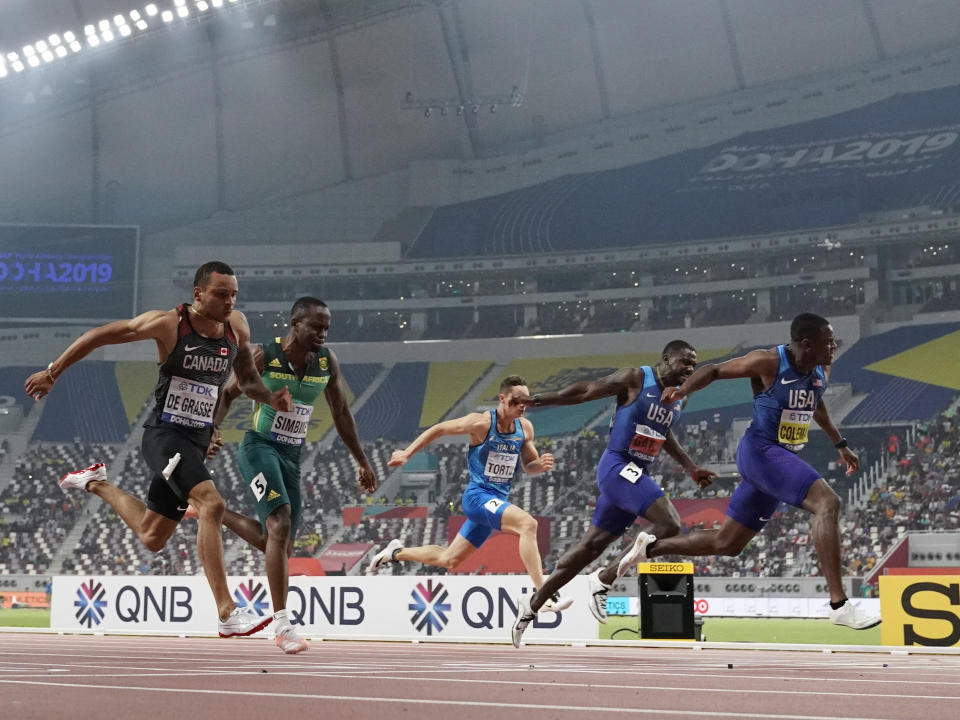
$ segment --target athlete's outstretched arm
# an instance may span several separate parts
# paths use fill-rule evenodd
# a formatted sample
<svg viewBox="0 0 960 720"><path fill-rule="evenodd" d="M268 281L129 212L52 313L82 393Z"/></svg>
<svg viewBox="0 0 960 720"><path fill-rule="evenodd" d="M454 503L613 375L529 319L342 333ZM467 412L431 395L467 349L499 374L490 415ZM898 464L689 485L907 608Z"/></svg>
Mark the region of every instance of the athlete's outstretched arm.
<svg viewBox="0 0 960 720"><path fill-rule="evenodd" d="M825 402L821 399L820 403L814 411L813 418L825 433L830 441L835 445L841 442L843 438L841 434L834 424L829 415ZM838 449L841 461L847 466L846 474L852 474L859 469L859 459L856 453L848 447L842 447Z"/></svg>
<svg viewBox="0 0 960 720"><path fill-rule="evenodd" d="M519 419L524 432L525 439L521 449L521 456L522 468L524 472L531 475L549 472L554 466L554 457L551 452L540 455L534 443L534 432L532 423L526 418Z"/></svg>
<svg viewBox="0 0 960 720"><path fill-rule="evenodd" d="M221 389L213 421L213 429L206 456L208 460L212 458L221 450L223 443L220 428L234 400L242 394L236 375L232 371L227 381ZM258 372L262 374L265 366L264 353L262 347L258 345L252 345L253 359Z"/></svg>
<svg viewBox="0 0 960 720"><path fill-rule="evenodd" d="M760 378L765 380L767 385L776 376L779 365L779 358L776 350L754 350L745 355L721 363L703 365L693 372L680 387L665 387L661 397L661 403L672 403L704 388L716 380L743 378Z"/></svg>
<svg viewBox="0 0 960 720"><path fill-rule="evenodd" d="M59 376L69 367L85 357L94 350L105 345L126 343L143 340L154 339L157 343L161 360L166 358L176 341L176 331L177 315L175 310L169 311L149 311L130 319L112 322L86 331L69 346L45 369L29 376L25 382L25 392L36 400L41 399L49 393Z"/></svg>
<svg viewBox="0 0 960 720"><path fill-rule="evenodd" d="M269 405L283 412L289 412L292 407L292 399L288 389L284 387L272 394L264 384L254 361L253 352L249 341L250 337L249 326L245 317L242 313L235 311L230 314L229 321L236 335L238 344L238 351L233 367L233 373L241 391L253 400Z"/></svg>
<svg viewBox="0 0 960 720"><path fill-rule="evenodd" d="M330 380L324 393L336 430L358 465L358 480L362 488L368 492L374 492L377 487L377 480L375 472L364 452L357 433L357 427L341 387L339 365L334 353L330 350Z"/></svg>
<svg viewBox="0 0 960 720"><path fill-rule="evenodd" d="M705 468L699 467L686 452L678 442L672 430L668 430L663 448L687 473L691 478L701 489L706 487L712 483L712 479L717 477L717 474Z"/></svg>
<svg viewBox="0 0 960 720"><path fill-rule="evenodd" d="M616 396L621 404L625 400L637 371L633 368L623 368L606 377L591 381L581 381L570 385L558 391L537 394L533 396L525 395L518 396L512 401L527 406L558 405L569 405L578 404L600 398Z"/></svg>
<svg viewBox="0 0 960 720"><path fill-rule="evenodd" d="M489 427L490 419L488 413L471 413L471 414L439 423L427 429L403 450L397 450L392 453L388 466L393 467L402 466L417 452L439 438L444 436L465 435L470 435L472 442L479 429L484 435Z"/></svg>

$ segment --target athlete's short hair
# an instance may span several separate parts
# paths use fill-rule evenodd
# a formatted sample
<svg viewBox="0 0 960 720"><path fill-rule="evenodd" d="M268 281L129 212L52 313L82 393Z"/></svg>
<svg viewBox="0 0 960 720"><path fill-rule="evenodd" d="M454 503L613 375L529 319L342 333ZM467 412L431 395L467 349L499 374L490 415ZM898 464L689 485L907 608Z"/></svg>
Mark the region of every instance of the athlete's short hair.
<svg viewBox="0 0 960 720"><path fill-rule="evenodd" d="M671 357L678 355L687 350L695 352L695 348L689 343L680 339L676 339L667 343L664 347L662 352L662 356Z"/></svg>
<svg viewBox="0 0 960 720"><path fill-rule="evenodd" d="M802 313L794 317L791 324L790 333L791 341L797 342L807 339L812 339L825 327L830 324L828 320L818 315L811 313Z"/></svg>
<svg viewBox="0 0 960 720"><path fill-rule="evenodd" d="M232 268L224 262L218 261L209 261L200 266L196 271L193 284L194 287L202 287L207 284L212 274L216 273L233 276L235 274Z"/></svg>
<svg viewBox="0 0 960 720"><path fill-rule="evenodd" d="M323 301L317 298L310 296L304 296L299 298L294 302L290 312L290 319L292 320L297 318L304 314L312 308L317 307L328 308L327 304Z"/></svg>
<svg viewBox="0 0 960 720"><path fill-rule="evenodd" d="M501 382L499 388L499 393L503 394L509 391L511 387L520 386L527 386L525 379L517 375L512 375L504 378Z"/></svg>

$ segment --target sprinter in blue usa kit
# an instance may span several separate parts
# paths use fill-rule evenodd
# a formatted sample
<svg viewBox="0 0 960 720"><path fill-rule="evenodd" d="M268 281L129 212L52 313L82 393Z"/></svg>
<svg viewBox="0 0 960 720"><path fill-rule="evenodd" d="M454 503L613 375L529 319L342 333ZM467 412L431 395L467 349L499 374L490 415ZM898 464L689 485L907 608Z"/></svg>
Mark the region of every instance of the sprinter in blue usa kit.
<svg viewBox="0 0 960 720"><path fill-rule="evenodd" d="M730 500L726 518L719 529L696 531L682 536L663 539L648 538L635 547L635 560L667 556L738 555L774 514L780 501L811 512L812 537L830 594L829 621L858 630L879 625L881 618L849 602L842 584L839 529L840 499L818 472L797 455L807 443L810 423L815 421L837 449L849 475L859 469L859 460L833 423L823 399L837 345L831 324L824 318L808 312L797 315L791 323L790 342L770 349L756 350L727 362L701 367L679 387L667 387L662 394L664 402L676 402L720 379L750 378L754 393L753 419L738 446L737 464L741 479Z"/></svg>
<svg viewBox="0 0 960 720"><path fill-rule="evenodd" d="M605 378L575 383L559 391L518 398L524 406L571 405L608 397L616 398L616 408L611 423L609 441L596 469L599 494L590 528L577 545L563 556L543 587L531 597L518 598L518 615L512 630L512 642L518 648L523 633L548 594L556 592L603 553L606 548L629 529L640 516L653 523L654 531L664 536L679 533L680 517L660 486L646 471L663 449L680 464L700 488L707 486L715 475L712 471L698 467L677 442L671 428L677 424L683 409L683 401L664 403L660 399L664 388L681 383L692 374L696 365L696 351L687 341L675 340L665 345L658 365L622 369ZM614 580L625 573L631 563L622 559L604 568L599 568L588 576L589 608L598 621L605 624L607 617L607 594Z"/></svg>

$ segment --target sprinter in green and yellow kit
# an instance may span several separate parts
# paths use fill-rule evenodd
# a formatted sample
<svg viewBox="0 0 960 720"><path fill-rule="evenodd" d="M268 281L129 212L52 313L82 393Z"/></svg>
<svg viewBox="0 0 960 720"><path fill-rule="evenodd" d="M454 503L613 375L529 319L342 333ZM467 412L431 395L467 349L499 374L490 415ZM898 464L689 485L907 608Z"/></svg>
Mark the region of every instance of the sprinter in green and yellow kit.
<svg viewBox="0 0 960 720"><path fill-rule="evenodd" d="M273 605L277 645L286 653L299 653L307 648L306 641L297 634L290 623L286 608L288 585L288 562L300 516L300 454L306 439L315 400L322 394L326 399L337 431L358 464L358 478L362 487L370 493L377 488L375 472L364 453L357 435L356 426L340 384L339 364L333 352L324 346L332 315L324 302L312 297L300 297L292 306L288 335L254 348L254 360L265 386L272 391L286 387L292 396L293 406L289 412L282 412L262 403L255 403L251 429L245 435L237 454L238 467L255 500L260 522L226 509L223 523L240 537L266 554L266 567ZM223 391L221 403L215 414L215 429L219 427L231 403L241 392L232 376ZM221 439L217 429L211 443L210 456L219 450Z"/></svg>

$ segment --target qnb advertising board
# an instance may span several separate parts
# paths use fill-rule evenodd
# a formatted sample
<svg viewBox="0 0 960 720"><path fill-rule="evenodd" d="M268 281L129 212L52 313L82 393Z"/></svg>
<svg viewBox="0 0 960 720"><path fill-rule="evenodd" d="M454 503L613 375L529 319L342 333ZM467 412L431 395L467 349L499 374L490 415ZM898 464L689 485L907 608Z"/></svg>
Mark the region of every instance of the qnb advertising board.
<svg viewBox="0 0 960 720"><path fill-rule="evenodd" d="M287 606L293 623L309 635L325 637L418 640L469 639L508 642L517 611L516 601L521 592L533 593L525 576L475 576L291 577ZM204 576L58 576L53 579L51 628L75 632L116 632L140 634L216 634L217 616L212 594ZM530 625L524 637L529 640L586 640L598 638L598 627L584 600L560 614L545 614ZM250 608L260 617L272 614L268 584L264 577L230 577L227 582L237 605ZM577 577L564 590L576 598L586 598L585 577Z"/></svg>
<svg viewBox="0 0 960 720"><path fill-rule="evenodd" d="M105 320L129 317L136 313L139 231L137 227L102 226L0 225L0 299L6 320Z"/></svg>

